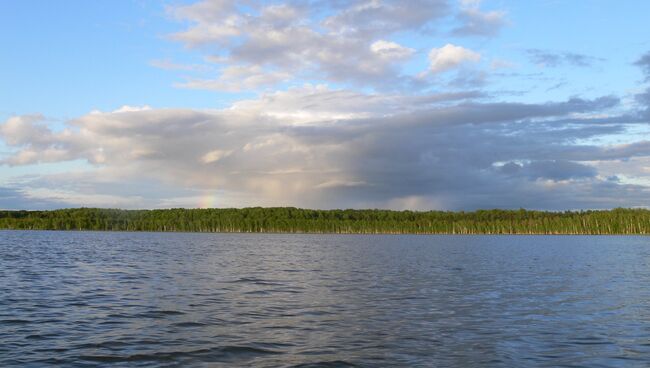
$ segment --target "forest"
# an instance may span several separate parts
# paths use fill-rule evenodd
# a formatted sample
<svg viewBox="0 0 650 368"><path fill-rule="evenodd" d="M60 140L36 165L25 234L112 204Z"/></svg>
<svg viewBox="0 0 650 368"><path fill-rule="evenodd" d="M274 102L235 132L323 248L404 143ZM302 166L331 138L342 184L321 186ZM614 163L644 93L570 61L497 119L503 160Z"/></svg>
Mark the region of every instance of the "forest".
<svg viewBox="0 0 650 368"><path fill-rule="evenodd" d="M317 210L288 207L265 208L255 207L238 209L179 209L131 210L88 208L65 209L45 211L0 211L0 229L35 230L149 231L170 232L257 232L280 233L335 233L358 234L650 234L650 210L640 209L622 209L554 212L523 210L479 210L471 212L425 211L398 211L373 209Z"/></svg>

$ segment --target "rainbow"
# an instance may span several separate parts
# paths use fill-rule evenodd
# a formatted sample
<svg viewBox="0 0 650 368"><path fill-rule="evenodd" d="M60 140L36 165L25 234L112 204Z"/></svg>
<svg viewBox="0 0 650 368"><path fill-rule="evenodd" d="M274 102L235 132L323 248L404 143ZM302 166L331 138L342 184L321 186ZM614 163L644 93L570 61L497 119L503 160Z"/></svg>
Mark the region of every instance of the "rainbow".
<svg viewBox="0 0 650 368"><path fill-rule="evenodd" d="M201 208L215 208L217 203L217 196L213 194L210 194L212 193L201 196L199 202L198 207Z"/></svg>

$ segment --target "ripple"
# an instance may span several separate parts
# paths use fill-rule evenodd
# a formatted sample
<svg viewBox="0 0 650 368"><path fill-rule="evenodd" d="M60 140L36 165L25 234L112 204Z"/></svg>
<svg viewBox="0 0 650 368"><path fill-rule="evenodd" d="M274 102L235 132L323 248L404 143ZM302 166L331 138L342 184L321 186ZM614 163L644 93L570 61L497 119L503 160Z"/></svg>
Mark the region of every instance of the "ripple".
<svg viewBox="0 0 650 368"><path fill-rule="evenodd" d="M123 347L132 346L133 344L128 342L122 341L102 341L104 342L90 343L86 343L80 344L75 346L75 349L115 349ZM138 344L141 345L145 345L145 342L140 341Z"/></svg>
<svg viewBox="0 0 650 368"><path fill-rule="evenodd" d="M20 325L33 323L33 321L26 320L22 319L6 319L4 320L0 320L0 324L11 325Z"/></svg>
<svg viewBox="0 0 650 368"><path fill-rule="evenodd" d="M152 318L157 319L164 318L168 316L173 316L184 315L185 313L180 311L170 310L151 310L153 311L149 311L132 316L135 318Z"/></svg>
<svg viewBox="0 0 650 368"><path fill-rule="evenodd" d="M259 285L264 285L277 286L282 285L284 284L273 281L252 277L243 277L235 280L227 281L229 283L249 283Z"/></svg>
<svg viewBox="0 0 650 368"><path fill-rule="evenodd" d="M282 354L281 352L266 349L244 346L225 346L206 349L200 349L189 351L158 352L143 354L135 354L123 356L119 355L83 355L78 357L79 360L106 363L139 362L149 362L172 361L181 360L187 358L193 358L203 360L220 360L236 358L250 358L256 356Z"/></svg>
<svg viewBox="0 0 650 368"><path fill-rule="evenodd" d="M53 334L34 334L25 336L25 339L30 340L39 340L54 339L58 337L58 334L57 334L51 333Z"/></svg>
<svg viewBox="0 0 650 368"><path fill-rule="evenodd" d="M177 323L174 323L173 326L178 327L202 327L207 325L208 324L197 322L181 322Z"/></svg>
<svg viewBox="0 0 650 368"><path fill-rule="evenodd" d="M244 234L76 233L16 232L0 238L0 367L27 366L143 366L157 368L174 366L275 367L385 367L580 366L650 366L650 267L650 237L585 237L323 236Z"/></svg>
<svg viewBox="0 0 650 368"><path fill-rule="evenodd" d="M349 368L358 367L360 366L345 361L339 360L333 361L324 361L308 363L304 363L290 366L289 368Z"/></svg>

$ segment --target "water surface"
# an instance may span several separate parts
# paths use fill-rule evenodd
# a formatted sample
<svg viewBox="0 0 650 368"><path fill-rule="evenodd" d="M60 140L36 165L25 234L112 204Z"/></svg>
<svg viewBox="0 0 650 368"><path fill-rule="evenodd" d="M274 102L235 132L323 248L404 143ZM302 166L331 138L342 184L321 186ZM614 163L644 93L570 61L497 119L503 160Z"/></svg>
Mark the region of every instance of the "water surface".
<svg viewBox="0 0 650 368"><path fill-rule="evenodd" d="M80 366L166 367L185 366L212 367L427 367L524 366L647 367L650 363L650 238L622 236L391 236L60 232L0 231L0 366Z"/></svg>

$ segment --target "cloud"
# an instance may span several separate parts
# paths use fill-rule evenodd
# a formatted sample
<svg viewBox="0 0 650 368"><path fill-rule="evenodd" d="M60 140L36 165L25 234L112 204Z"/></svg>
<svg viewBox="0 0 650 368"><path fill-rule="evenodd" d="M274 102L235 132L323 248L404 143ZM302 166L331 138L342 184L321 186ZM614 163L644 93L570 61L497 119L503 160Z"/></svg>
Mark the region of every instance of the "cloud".
<svg viewBox="0 0 650 368"><path fill-rule="evenodd" d="M285 91L279 91L263 94L257 99L238 101L232 105L231 110L268 116L285 122L291 125L306 125L321 124L325 121L334 121L367 118L394 114L398 112L412 112L434 107L440 104L484 98L485 94L475 90L455 92L414 95L410 95L378 93L370 94L350 90L332 89L324 85L307 85L291 88Z"/></svg>
<svg viewBox="0 0 650 368"><path fill-rule="evenodd" d="M492 11L484 12L479 9L480 1L475 0L469 1L461 1L461 8L455 19L461 24L453 29L451 33L456 36L495 36L506 23L505 19L506 13L503 11Z"/></svg>
<svg viewBox="0 0 650 368"><path fill-rule="evenodd" d="M167 59L151 61L155 67L184 72L178 87L232 92L253 91L255 97L231 102L227 107L213 110L169 109L125 105L113 111L95 111L54 125L41 115L13 116L0 125L0 138L4 144L0 164L34 174L10 178L0 190L0 204L9 207L96 206L119 207L195 207L204 197L217 198L217 206L365 207L422 209L529 208L551 209L590 208L636 205L649 197L650 142L637 133L650 117L650 92L646 89L635 96L639 111L622 114L620 98L610 95L589 99L579 97L536 103L503 101L505 93L482 88L499 76L494 70L514 67L506 60L486 59L476 50L450 43L426 52L432 46L421 43L433 35L494 36L507 23L504 11L482 10L480 0L463 0L455 11L446 0L385 1L370 0L346 1L241 2L225 0L206 0L187 5L169 6L168 11L183 27L169 37L199 55L206 64L179 64ZM601 59L577 53L529 49L525 52L534 63L548 67L595 65ZM71 161L85 165L77 171L54 174L36 173L42 163L55 163L63 171ZM635 63L649 76L650 55L646 54ZM508 74L520 78L544 77L542 71L536 75ZM414 70L424 64L429 64L425 72L418 74ZM623 143L611 144L613 137L625 139Z"/></svg>
<svg viewBox="0 0 650 368"><path fill-rule="evenodd" d="M641 108L641 116L646 119L650 120L650 88L646 88L645 91L635 95L635 99ZM645 81L650 81L650 51L640 57L634 64L640 67L642 71L646 76Z"/></svg>
<svg viewBox="0 0 650 368"><path fill-rule="evenodd" d="M428 56L430 64L429 67L429 71L434 74L444 72L467 63L475 63L481 60L481 55L474 51L458 46L451 44L447 44L440 48L435 48L430 51Z"/></svg>
<svg viewBox="0 0 650 368"><path fill-rule="evenodd" d="M141 106L137 106L123 105L123 106L113 111L115 113L127 112L131 112L144 111L151 110L151 107L147 105ZM97 113L102 113L99 111L97 111Z"/></svg>
<svg viewBox="0 0 650 368"><path fill-rule="evenodd" d="M193 89L203 89L224 91L235 92L251 90L256 90L262 87L271 86L291 78L291 74L285 72L268 70L256 65L239 65L237 66L230 66L223 69L218 79L211 80L201 79L193 79L186 82L177 84L178 87Z"/></svg>
<svg viewBox="0 0 650 368"><path fill-rule="evenodd" d="M624 131L622 123L594 118L573 119L577 113L595 114L618 105L618 99L607 96L591 100L575 98L564 101L533 104L476 101L481 95L474 92L416 96L367 94L312 85L281 92L268 93L256 99L242 101L222 110L157 109L117 112L95 112L67 122L65 129L55 133L37 118L13 118L0 126L2 138L14 151L2 162L12 165L83 159L95 167L81 177L66 175L26 179L21 185L38 198L48 198L67 203L94 203L119 206L195 205L200 193L218 193L220 205L294 205L304 207L410 207L422 209L434 205L441 209L464 209L486 207L582 208L631 203L648 194L645 187L606 180L591 163L650 156L650 143L642 141L618 146L581 145L574 142ZM172 188L162 193L151 188Z"/></svg>
<svg viewBox="0 0 650 368"><path fill-rule="evenodd" d="M47 143L47 128L36 123L45 119L43 115L37 114L35 115L31 115L15 116L8 119L0 128L0 134L5 137L6 143L10 145L20 145L27 142L31 142L35 139L38 140L43 139Z"/></svg>
<svg viewBox="0 0 650 368"><path fill-rule="evenodd" d="M37 198L28 194L23 190L17 188L7 187L0 187L0 210L11 210L34 209L53 209L65 207L66 203L47 198Z"/></svg>
<svg viewBox="0 0 650 368"><path fill-rule="evenodd" d="M370 45L370 47L372 52L384 58L391 59L403 59L408 57L412 55L415 51L414 49L405 47L393 42L383 40L379 40Z"/></svg>
<svg viewBox="0 0 650 368"><path fill-rule="evenodd" d="M536 64L543 67L557 67L567 65L577 67L591 67L596 63L604 60L604 59L577 53L569 52L555 52L537 49L527 49L526 53L531 61Z"/></svg>
<svg viewBox="0 0 650 368"><path fill-rule="evenodd" d="M636 100L640 105L642 109L641 112L642 116L646 119L650 119L650 88L648 88L642 93L636 95L635 98Z"/></svg>
<svg viewBox="0 0 650 368"><path fill-rule="evenodd" d="M500 59L493 59L490 63L490 69L494 70L503 69L510 69L516 66L515 65L515 64L509 61Z"/></svg>
<svg viewBox="0 0 650 368"><path fill-rule="evenodd" d="M219 64L220 75L215 78L196 77L178 85L182 87L232 91L253 90L292 81L319 80L386 90L409 89L422 86L422 82L404 72L404 64L417 50L391 40L391 36L405 32L413 34L423 32L450 12L446 0L373 1L330 3L325 7L318 2L306 3L268 4L253 2L245 6L229 1L207 1L167 8L172 17L190 24L186 29L172 34L171 38L205 54L205 59ZM177 66L164 64L167 68Z"/></svg>
<svg viewBox="0 0 650 368"><path fill-rule="evenodd" d="M448 14L449 8L446 0L438 0L376 1L366 1L350 2L350 6L344 8L337 13L327 18L323 22L324 27L337 34L343 34L367 37L374 37L406 30L420 29L433 20L439 19Z"/></svg>
<svg viewBox="0 0 650 368"><path fill-rule="evenodd" d="M646 76L646 80L650 80L650 52L647 52L638 59L634 64L640 67Z"/></svg>
<svg viewBox="0 0 650 368"><path fill-rule="evenodd" d="M588 178L593 178L597 176L597 171L594 167L570 161L562 160L540 160L521 164L513 162L507 163L500 167L501 171L507 174L515 176L524 176L531 180L548 179L554 181L561 181L573 179Z"/></svg>
<svg viewBox="0 0 650 368"><path fill-rule="evenodd" d="M196 64L184 64L176 63L168 59L156 59L149 62L150 65L157 68L167 70L195 71L205 71L209 69L206 65Z"/></svg>
<svg viewBox="0 0 650 368"><path fill-rule="evenodd" d="M226 151L217 149L208 152L200 158L202 162L207 164L216 162L224 158L229 156L233 151L232 150L228 150Z"/></svg>

